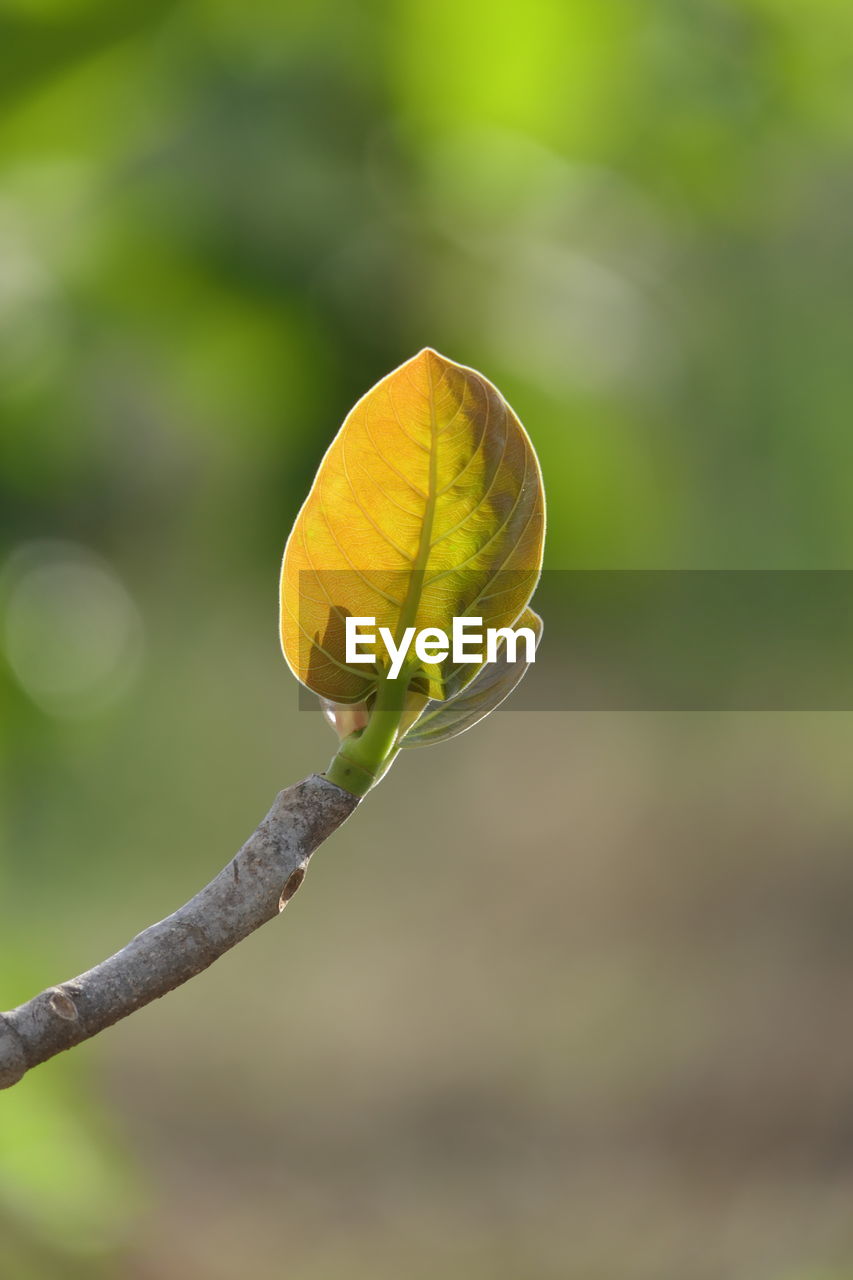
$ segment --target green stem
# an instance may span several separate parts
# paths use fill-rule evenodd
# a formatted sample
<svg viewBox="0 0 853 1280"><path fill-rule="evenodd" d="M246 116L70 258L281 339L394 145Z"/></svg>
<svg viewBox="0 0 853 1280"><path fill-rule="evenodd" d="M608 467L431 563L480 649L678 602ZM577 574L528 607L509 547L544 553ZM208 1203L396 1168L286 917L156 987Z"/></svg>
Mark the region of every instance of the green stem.
<svg viewBox="0 0 853 1280"><path fill-rule="evenodd" d="M325 774L327 780L356 796L363 796L375 785L390 765L397 752L395 746L404 711L410 674L404 670L395 681L385 676L378 682L376 698L366 729L349 736L342 743Z"/></svg>

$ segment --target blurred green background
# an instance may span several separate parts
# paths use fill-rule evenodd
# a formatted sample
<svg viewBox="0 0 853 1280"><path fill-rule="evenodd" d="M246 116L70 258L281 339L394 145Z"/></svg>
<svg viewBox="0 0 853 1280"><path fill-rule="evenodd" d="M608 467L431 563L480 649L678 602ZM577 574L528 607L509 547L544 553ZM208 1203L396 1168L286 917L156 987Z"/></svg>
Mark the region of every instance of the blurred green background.
<svg viewBox="0 0 853 1280"><path fill-rule="evenodd" d="M549 568L849 568L853 557L850 198L853 193L853 7L835 0L584 0L257 3L1 0L0 22L0 1008L95 962L187 897L231 856L283 785L326 764L334 744L319 715L301 712L275 634L277 570L285 537L323 451L350 405L380 376L426 344L483 371L507 394L536 441L549 493ZM186 988L0 1095L0 1276L5 1280L221 1280L228 1278L544 1280L843 1280L853 1275L853 808L849 780L851 716L513 713L506 710L453 743L406 757L318 858L288 914Z"/></svg>

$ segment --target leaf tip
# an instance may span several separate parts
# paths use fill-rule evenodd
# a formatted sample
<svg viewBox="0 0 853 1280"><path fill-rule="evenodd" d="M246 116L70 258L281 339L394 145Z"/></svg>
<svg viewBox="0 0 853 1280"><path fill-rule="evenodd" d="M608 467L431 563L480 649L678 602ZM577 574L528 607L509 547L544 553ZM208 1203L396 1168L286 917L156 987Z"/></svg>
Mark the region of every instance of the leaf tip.
<svg viewBox="0 0 853 1280"><path fill-rule="evenodd" d="M431 347L425 347L412 358L411 364L417 366L422 366L427 369L438 372L443 370L454 363L433 348Z"/></svg>

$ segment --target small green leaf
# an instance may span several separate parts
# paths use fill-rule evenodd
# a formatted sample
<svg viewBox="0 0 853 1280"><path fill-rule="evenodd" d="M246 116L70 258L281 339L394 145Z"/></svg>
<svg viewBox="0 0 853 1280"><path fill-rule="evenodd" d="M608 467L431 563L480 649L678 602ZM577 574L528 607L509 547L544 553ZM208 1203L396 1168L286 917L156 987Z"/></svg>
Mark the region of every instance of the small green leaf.
<svg viewBox="0 0 853 1280"><path fill-rule="evenodd" d="M400 745L406 747L429 745L443 741L462 733L484 718L500 705L519 683L530 665L520 656L511 662L507 660L505 643L497 660L481 667L475 679L459 694L449 701L430 701L421 716L402 738ZM537 649L543 630L543 621L532 609L527 608L515 626L533 629Z"/></svg>

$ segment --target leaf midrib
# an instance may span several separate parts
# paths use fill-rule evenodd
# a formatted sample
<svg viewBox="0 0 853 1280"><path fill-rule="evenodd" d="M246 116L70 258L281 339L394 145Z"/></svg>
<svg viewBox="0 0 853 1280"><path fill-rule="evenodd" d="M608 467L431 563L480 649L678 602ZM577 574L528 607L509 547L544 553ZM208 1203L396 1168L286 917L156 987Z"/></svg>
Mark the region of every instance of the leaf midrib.
<svg viewBox="0 0 853 1280"><path fill-rule="evenodd" d="M427 497L416 556L412 565L409 585L399 618L395 641L398 646L406 630L415 622L421 598L424 576L432 547L432 539L438 495L438 476L437 443L438 435L432 365L428 364L427 372L429 388L430 429L429 474Z"/></svg>

